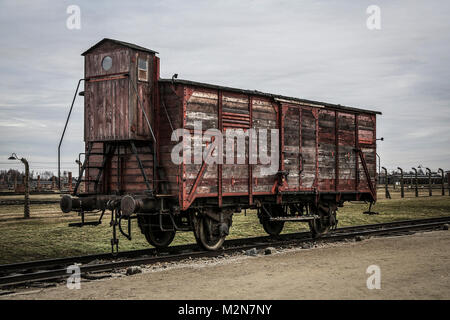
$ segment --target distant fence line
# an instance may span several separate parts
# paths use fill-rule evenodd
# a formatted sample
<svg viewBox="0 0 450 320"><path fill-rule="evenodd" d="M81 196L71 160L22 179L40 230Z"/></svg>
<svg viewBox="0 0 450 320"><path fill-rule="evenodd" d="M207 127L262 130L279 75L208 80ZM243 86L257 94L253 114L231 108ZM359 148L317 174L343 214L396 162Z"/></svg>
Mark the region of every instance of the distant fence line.
<svg viewBox="0 0 450 320"><path fill-rule="evenodd" d="M29 182L30 192L60 191L67 191L71 192L76 184L77 179L72 177L72 172L68 172L68 175L65 177L61 177L61 190L58 190L58 177L54 176L49 180L42 180L38 174L37 179L30 179ZM5 189L10 190L16 193L25 193L24 181L25 183L25 177L22 179L12 179L9 181L0 181L0 189ZM83 188L83 184L81 184L79 188Z"/></svg>
<svg viewBox="0 0 450 320"><path fill-rule="evenodd" d="M377 185L378 189L384 189L386 198L391 199L390 191L394 190L399 191L402 198L405 197L405 192L413 191L415 197L418 197L420 191L427 191L429 196L432 196L434 191L435 194L445 195L447 190L449 197L450 195L450 171L446 171L439 169L440 172L433 172L427 168L427 172L425 173L421 170L416 172L409 172L395 171L389 174L384 167L384 173L382 172L377 174Z"/></svg>
<svg viewBox="0 0 450 320"><path fill-rule="evenodd" d="M387 170L377 173L377 187L385 190L386 198L390 198L390 190L399 190L403 198L404 193L413 190L418 197L419 190L428 190L430 197L434 190L439 190L443 196L446 188L450 196L450 171L433 172L429 171L426 175L422 170L418 171L417 175L411 171L402 173L397 171L386 174ZM36 179L30 179L30 192L61 191L71 192L76 184L76 178L72 178L72 172L68 172L67 177L61 177L61 190L58 190L57 177L53 176L51 180L41 180L39 174ZM12 190L16 193L24 193L24 181L15 181L0 181L0 189L7 189ZM81 183L80 188L85 187Z"/></svg>

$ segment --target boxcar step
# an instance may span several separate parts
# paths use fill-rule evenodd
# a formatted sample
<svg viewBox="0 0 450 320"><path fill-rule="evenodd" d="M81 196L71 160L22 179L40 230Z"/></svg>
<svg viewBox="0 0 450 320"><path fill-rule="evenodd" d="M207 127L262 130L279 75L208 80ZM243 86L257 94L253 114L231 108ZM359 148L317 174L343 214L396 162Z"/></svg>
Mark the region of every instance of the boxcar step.
<svg viewBox="0 0 450 320"><path fill-rule="evenodd" d="M313 220L319 218L319 216L301 216L299 217L273 217L268 220L271 221L300 221L298 222L304 221L308 221Z"/></svg>

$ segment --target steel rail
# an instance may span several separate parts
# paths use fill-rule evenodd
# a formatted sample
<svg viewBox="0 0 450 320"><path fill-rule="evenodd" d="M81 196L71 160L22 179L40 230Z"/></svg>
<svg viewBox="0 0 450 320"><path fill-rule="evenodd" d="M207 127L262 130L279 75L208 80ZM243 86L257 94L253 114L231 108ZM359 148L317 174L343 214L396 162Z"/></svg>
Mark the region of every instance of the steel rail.
<svg viewBox="0 0 450 320"><path fill-rule="evenodd" d="M0 265L0 274L7 272L36 269L37 268L52 268L64 265L68 265L76 263L84 263L96 260L106 260L114 258L127 258L145 255L170 254L171 252L190 250L199 250L197 244L188 244L184 245L172 246L167 248L161 249L152 248L119 252L115 257L110 253L104 253L81 256L77 256L62 258L39 260ZM450 216L444 217L408 220L402 220L390 222L354 226L350 226L339 228L333 232L337 233L366 228L380 228L385 226L389 226L405 224L433 222L450 221ZM284 234L277 237L262 236L247 238L243 238L226 240L225 245L228 246L239 245L248 241L253 242L265 241L277 239L289 240L291 238L298 238L306 235L310 235L310 231Z"/></svg>
<svg viewBox="0 0 450 320"><path fill-rule="evenodd" d="M170 248L177 250L163 252L157 251L161 254L157 256L143 256L133 259L109 262L98 264L88 264L80 265L81 275L93 272L110 271L115 269L138 265L145 265L160 262L170 262L182 260L188 258L214 257L237 252L254 248L265 248L268 246L285 246L291 244L299 244L313 241L322 242L329 242L343 240L357 236L379 235L386 234L417 230L433 230L450 221L450 217L441 217L439 218L409 220L405 220L394 222L339 228L335 233L329 234L317 239L311 237L309 232L298 233L282 235L275 238L266 236L242 239L236 239L227 241L224 249L217 251L209 251L195 250L196 245L191 245L175 246ZM69 275L66 268L59 268L54 270L42 270L37 272L18 274L10 274L0 278L0 286L15 285L28 282L39 281L61 278ZM60 264L74 262L69 258L57 259ZM0 265L4 270L11 269L14 265L17 267L21 264ZM41 263L44 261L36 261L34 262L24 263L21 265L30 267L37 262ZM140 250L126 252L129 254L152 250ZM95 257L99 258L99 255L92 255L77 258ZM112 254L108 254L110 258ZM53 260L45 260L50 262Z"/></svg>

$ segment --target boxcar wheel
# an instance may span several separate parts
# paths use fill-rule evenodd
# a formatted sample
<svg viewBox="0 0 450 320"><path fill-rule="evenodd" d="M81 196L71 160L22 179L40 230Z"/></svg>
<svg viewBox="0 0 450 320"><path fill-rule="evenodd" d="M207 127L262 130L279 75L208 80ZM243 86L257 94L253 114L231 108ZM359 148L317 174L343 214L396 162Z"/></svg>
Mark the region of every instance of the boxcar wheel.
<svg viewBox="0 0 450 320"><path fill-rule="evenodd" d="M284 227L284 221L271 221L269 220L270 218L263 210L259 210L258 215L259 220L263 227L266 233L272 236L276 236L280 234ZM284 210L282 206L278 205L269 205L268 204L267 209L270 213L272 217L280 217L284 216Z"/></svg>
<svg viewBox="0 0 450 320"><path fill-rule="evenodd" d="M309 222L309 226L313 237L316 238L320 237L329 232L332 226L335 226L337 222L336 217L336 205L330 204L319 204L318 208L313 209L319 217L319 218Z"/></svg>
<svg viewBox="0 0 450 320"><path fill-rule="evenodd" d="M147 229L144 234L145 237L148 242L153 246L157 248L161 248L169 246L173 240L175 236L176 231L161 231L158 226L158 230L151 228L153 229Z"/></svg>
<svg viewBox="0 0 450 320"><path fill-rule="evenodd" d="M270 221L267 219L263 219L262 224L264 231L270 235L275 236L279 235L283 229L284 225L284 221Z"/></svg>
<svg viewBox="0 0 450 320"><path fill-rule="evenodd" d="M150 216L145 219L147 225L141 228L141 230L149 244L157 248L161 248L169 246L173 240L175 236L176 232L174 231L162 231L159 225L159 216L155 215L154 216Z"/></svg>
<svg viewBox="0 0 450 320"><path fill-rule="evenodd" d="M317 219L309 222L309 227L312 234L313 238L317 238L329 232L330 226L325 225L322 221L321 219Z"/></svg>
<svg viewBox="0 0 450 320"><path fill-rule="evenodd" d="M194 221L194 234L197 244L206 250L213 251L217 250L221 248L225 240L226 236L221 236L212 232L212 226L213 222L210 218L206 217L201 217L197 216Z"/></svg>

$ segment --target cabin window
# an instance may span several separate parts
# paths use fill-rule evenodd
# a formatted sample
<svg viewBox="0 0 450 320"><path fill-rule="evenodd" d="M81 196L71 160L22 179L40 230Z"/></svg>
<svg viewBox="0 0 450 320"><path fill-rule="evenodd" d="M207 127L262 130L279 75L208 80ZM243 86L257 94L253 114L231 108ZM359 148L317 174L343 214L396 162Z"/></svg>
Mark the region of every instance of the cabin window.
<svg viewBox="0 0 450 320"><path fill-rule="evenodd" d="M110 70L112 66L112 58L109 56L105 56L102 61L102 68L106 71Z"/></svg>
<svg viewBox="0 0 450 320"><path fill-rule="evenodd" d="M143 59L139 58L138 61L138 80L143 81L148 81L148 63L146 59Z"/></svg>

